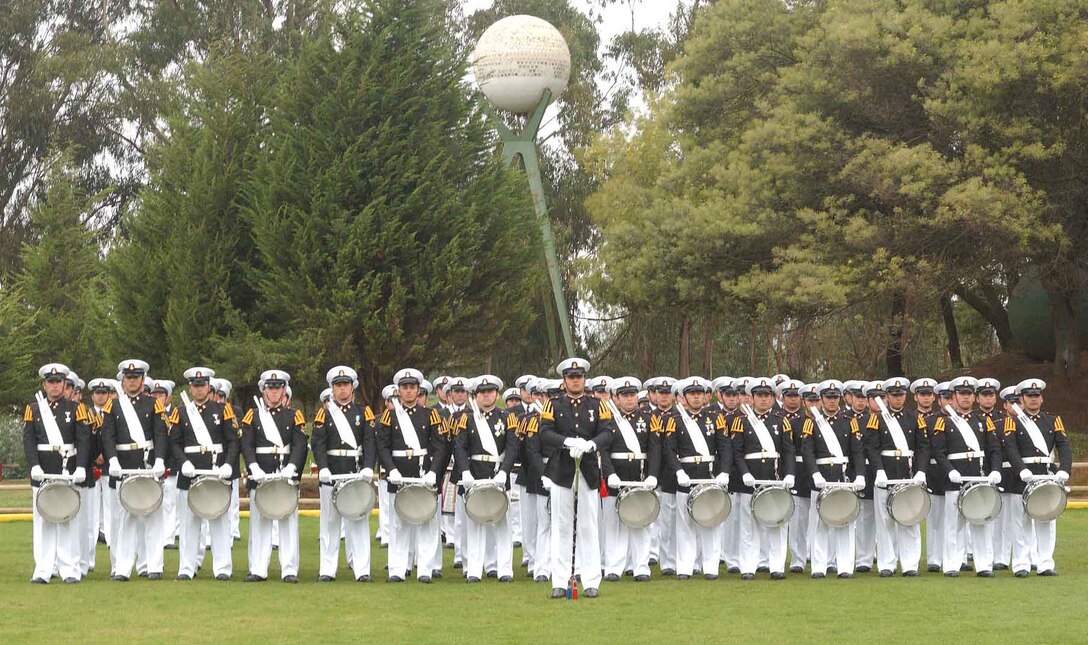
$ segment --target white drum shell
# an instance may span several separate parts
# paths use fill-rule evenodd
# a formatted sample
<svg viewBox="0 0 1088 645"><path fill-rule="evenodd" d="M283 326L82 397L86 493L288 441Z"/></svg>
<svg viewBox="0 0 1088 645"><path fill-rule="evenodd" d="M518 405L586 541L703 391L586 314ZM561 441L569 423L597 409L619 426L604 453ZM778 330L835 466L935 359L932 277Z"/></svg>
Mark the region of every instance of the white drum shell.
<svg viewBox="0 0 1088 645"><path fill-rule="evenodd" d="M296 511L298 507L299 491L297 484L285 479L262 481L252 493L252 501L264 519L281 520L286 518Z"/></svg>
<svg viewBox="0 0 1088 645"><path fill-rule="evenodd" d="M78 489L72 484L62 481L45 481L38 489L35 499L35 507L41 517L45 520L52 523L62 523L69 522L77 516L81 506L81 497Z"/></svg>
<svg viewBox="0 0 1088 645"><path fill-rule="evenodd" d="M795 503L789 490L781 486L767 486L757 490L752 496L750 504L750 509L755 520L761 525L768 528L774 528L782 526L789 522L795 510Z"/></svg>
<svg viewBox="0 0 1088 645"><path fill-rule="evenodd" d="M1063 485L1053 480L1035 480L1026 484L1022 498L1025 511L1033 520L1043 522L1055 520L1064 512L1068 499L1068 495Z"/></svg>
<svg viewBox="0 0 1088 645"><path fill-rule="evenodd" d="M232 487L230 482L213 476L201 476L191 482L187 495L187 505L191 512L202 519L210 521L220 518L229 509L232 495Z"/></svg>
<svg viewBox="0 0 1088 645"><path fill-rule="evenodd" d="M140 516L145 516L155 511L161 506L163 499L163 490L161 481L149 475L136 475L123 478L119 485L118 494L120 503L129 514Z"/></svg>
<svg viewBox="0 0 1088 645"><path fill-rule="evenodd" d="M728 516L731 511L731 501L725 488L716 484L705 484L692 487L687 500L687 511L694 522L706 528L714 528L723 522Z"/></svg>
<svg viewBox="0 0 1088 645"><path fill-rule="evenodd" d="M625 526L634 529L646 528L656 520L660 512L660 499L656 491L646 488L628 488L620 491L616 499L615 509L620 520Z"/></svg>
<svg viewBox="0 0 1088 645"><path fill-rule="evenodd" d="M398 516L403 522L414 525L420 525L425 523L435 516L438 510L437 495L436 491L421 484L408 484L400 486L394 496L394 509Z"/></svg>
<svg viewBox="0 0 1088 645"><path fill-rule="evenodd" d="M465 492L465 513L479 524L488 525L496 523L506 515L509 505L509 499L504 487L498 484L483 484L470 487Z"/></svg>
<svg viewBox="0 0 1088 645"><path fill-rule="evenodd" d="M334 485L331 497L332 504L340 515L349 520L358 520L368 517L377 499L377 488L374 483L359 479L338 482Z"/></svg>
<svg viewBox="0 0 1088 645"><path fill-rule="evenodd" d="M818 515L823 522L830 527L837 528L845 527L855 521L861 509L860 499L856 491L841 487L830 487L824 489L818 494L816 502Z"/></svg>
<svg viewBox="0 0 1088 645"><path fill-rule="evenodd" d="M996 486L982 482L975 482L964 485L957 500L957 508L961 516L968 522L974 525L982 526L994 520L1000 513L1002 506L1001 496Z"/></svg>
<svg viewBox="0 0 1088 645"><path fill-rule="evenodd" d="M919 524L927 517L931 507L931 501L925 486L919 483L899 484L889 489L886 505L887 512L897 523L903 526L915 526Z"/></svg>

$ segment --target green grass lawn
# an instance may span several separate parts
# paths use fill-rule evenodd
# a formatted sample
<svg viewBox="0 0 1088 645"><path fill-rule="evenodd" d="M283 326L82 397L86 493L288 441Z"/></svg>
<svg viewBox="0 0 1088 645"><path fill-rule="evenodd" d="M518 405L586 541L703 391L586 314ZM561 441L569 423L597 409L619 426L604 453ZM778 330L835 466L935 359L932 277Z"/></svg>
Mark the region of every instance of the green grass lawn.
<svg viewBox="0 0 1088 645"><path fill-rule="evenodd" d="M452 551L446 550L445 578L427 586L412 582L355 584L344 564L335 584L317 584L317 519L301 518L301 584L279 583L275 554L269 583L244 584L246 552L244 538L234 546L235 581L225 583L209 580L207 570L194 582L135 580L119 584L108 580L108 552L100 545L97 570L80 585L32 585L31 526L29 522L0 523L0 622L5 642L41 641L71 631L78 620L80 640L123 642L209 642L299 639L322 642L355 638L423 642L532 642L536 643L653 642L912 642L1071 642L1084 638L1081 620L1088 608L1088 510L1068 510L1060 521L1056 559L1061 577L1016 579L1007 571L990 580L969 576L951 580L930 573L916 579L880 579L869 573L852 580L815 580L799 575L774 583L764 575L749 583L728 574L718 581L655 579L648 583L603 583L600 599L573 602L548 600L549 585L530 582L519 567L514 584L502 585L491 579L469 587L452 567ZM372 572L383 581L386 551L375 544ZM167 578L177 573L177 551L166 551Z"/></svg>

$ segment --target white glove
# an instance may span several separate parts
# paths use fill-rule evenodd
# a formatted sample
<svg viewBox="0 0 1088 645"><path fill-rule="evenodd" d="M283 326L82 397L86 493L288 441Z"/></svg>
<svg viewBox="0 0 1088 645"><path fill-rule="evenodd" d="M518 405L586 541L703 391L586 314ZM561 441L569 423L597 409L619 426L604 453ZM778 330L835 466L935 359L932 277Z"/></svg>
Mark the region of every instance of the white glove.
<svg viewBox="0 0 1088 645"><path fill-rule="evenodd" d="M621 480L617 474L613 473L608 476L606 481L608 487L613 488L619 488Z"/></svg>
<svg viewBox="0 0 1088 645"><path fill-rule="evenodd" d="M715 482L721 486L727 487L729 483L729 473L722 472L715 476Z"/></svg>
<svg viewBox="0 0 1088 645"><path fill-rule="evenodd" d="M953 469L948 473L948 477L951 483L956 484L962 484L962 477L958 470Z"/></svg>
<svg viewBox="0 0 1088 645"><path fill-rule="evenodd" d="M195 466L191 462L187 460L182 465L181 470L181 474L186 477L191 478L195 475Z"/></svg>
<svg viewBox="0 0 1088 645"><path fill-rule="evenodd" d="M583 456L584 452L580 444L572 447L568 448L570 454L572 458L576 460L580 459Z"/></svg>
<svg viewBox="0 0 1088 645"><path fill-rule="evenodd" d="M330 469L326 468L320 469L318 474L320 483L332 483L332 474Z"/></svg>
<svg viewBox="0 0 1088 645"><path fill-rule="evenodd" d="M656 488L658 484L658 481L656 477L651 475L651 476L646 477L644 481L649 488Z"/></svg>
<svg viewBox="0 0 1088 645"><path fill-rule="evenodd" d="M437 478L437 474L433 471L428 471L424 473L422 478L424 485L431 487L436 486Z"/></svg>
<svg viewBox="0 0 1088 645"><path fill-rule="evenodd" d="M589 454L595 452L597 449L597 445L593 441L586 439L582 439L582 450L584 454Z"/></svg>
<svg viewBox="0 0 1088 645"><path fill-rule="evenodd" d="M992 471L988 477L990 483L995 486L999 485L1002 479L1001 473L997 471Z"/></svg>
<svg viewBox="0 0 1088 645"><path fill-rule="evenodd" d="M682 487L686 487L690 486L691 480L687 473L683 469L676 471L676 477L678 485Z"/></svg>
<svg viewBox="0 0 1088 645"><path fill-rule="evenodd" d="M165 473L165 467L164 460L158 457L155 461L151 469L153 477L157 478L162 477Z"/></svg>
<svg viewBox="0 0 1088 645"><path fill-rule="evenodd" d="M260 466L255 462L248 464L248 475L250 478L259 479L264 478L266 474Z"/></svg>
<svg viewBox="0 0 1088 645"><path fill-rule="evenodd" d="M461 474L460 480L462 484L471 484L475 482L475 478L474 477L469 470L464 470Z"/></svg>
<svg viewBox="0 0 1088 645"><path fill-rule="evenodd" d="M854 481L854 485L859 489L865 488L866 484L866 480L864 476L858 474Z"/></svg>
<svg viewBox="0 0 1088 645"><path fill-rule="evenodd" d="M756 485L756 476L751 473L746 473L742 474L739 482L750 488Z"/></svg>
<svg viewBox="0 0 1088 645"><path fill-rule="evenodd" d="M1019 476L1022 481L1026 483L1031 482L1034 477L1033 473L1028 469L1026 468L1020 471Z"/></svg>
<svg viewBox="0 0 1088 645"><path fill-rule="evenodd" d="M541 476L541 482L542 486L546 491L550 492L554 487L554 483L546 476Z"/></svg>
<svg viewBox="0 0 1088 645"><path fill-rule="evenodd" d="M359 472L362 478L367 481L373 481L374 477L374 473L372 468L366 467L368 468L364 468Z"/></svg>
<svg viewBox="0 0 1088 645"><path fill-rule="evenodd" d="M920 471L914 475L913 480L914 482L925 485L927 481L926 473L924 471Z"/></svg>
<svg viewBox="0 0 1088 645"><path fill-rule="evenodd" d="M72 477L72 481L77 484L86 481L86 469L82 467L77 467L73 473Z"/></svg>
<svg viewBox="0 0 1088 645"><path fill-rule="evenodd" d="M506 485L508 477L507 473L503 470L499 470L495 475L493 479L497 484L502 485Z"/></svg>
<svg viewBox="0 0 1088 645"><path fill-rule="evenodd" d="M826 480L819 471L812 475L812 479L814 488L819 489L823 489L826 485Z"/></svg>
<svg viewBox="0 0 1088 645"><path fill-rule="evenodd" d="M795 476L791 474L785 476L782 481L787 488L793 488L795 485Z"/></svg>
<svg viewBox="0 0 1088 645"><path fill-rule="evenodd" d="M884 470L878 470L874 482L874 486L880 488L886 488L888 483L888 478Z"/></svg>
<svg viewBox="0 0 1088 645"><path fill-rule="evenodd" d="M581 446L582 439L574 437L569 437L564 440L563 446L568 449Z"/></svg>
<svg viewBox="0 0 1088 645"><path fill-rule="evenodd" d="M122 475L122 468L118 459L115 457L109 460L109 474L111 477L118 478Z"/></svg>
<svg viewBox="0 0 1088 645"><path fill-rule="evenodd" d="M1056 478L1059 483L1064 484L1068 481L1069 477L1069 473L1063 470L1059 470L1056 474Z"/></svg>
<svg viewBox="0 0 1088 645"><path fill-rule="evenodd" d="M401 474L398 469L394 469L388 473L388 480L390 484L398 485L404 480Z"/></svg>
<svg viewBox="0 0 1088 645"><path fill-rule="evenodd" d="M293 463L289 463L280 470L281 474L289 479L293 479L297 474L297 469Z"/></svg>
<svg viewBox="0 0 1088 645"><path fill-rule="evenodd" d="M40 481L44 480L44 471L40 465L36 465L31 468L30 475L32 480L41 482Z"/></svg>
<svg viewBox="0 0 1088 645"><path fill-rule="evenodd" d="M233 474L233 470L231 464L225 463L218 467L218 477L223 480L230 480Z"/></svg>

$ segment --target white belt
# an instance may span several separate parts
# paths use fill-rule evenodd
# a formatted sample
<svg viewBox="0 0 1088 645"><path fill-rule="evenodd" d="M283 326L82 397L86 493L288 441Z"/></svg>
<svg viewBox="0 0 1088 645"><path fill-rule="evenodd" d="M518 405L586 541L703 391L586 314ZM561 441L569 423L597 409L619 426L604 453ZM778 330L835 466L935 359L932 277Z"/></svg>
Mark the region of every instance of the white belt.
<svg viewBox="0 0 1088 645"><path fill-rule="evenodd" d="M208 452L222 452L223 448L222 444L216 443L209 446L200 445L198 446L187 446L183 449L185 454L204 454Z"/></svg>
<svg viewBox="0 0 1088 645"><path fill-rule="evenodd" d="M974 459L984 457L985 453L981 451L966 451L968 452L952 453L946 457L951 460Z"/></svg>
<svg viewBox="0 0 1088 645"><path fill-rule="evenodd" d="M1001 465L1002 468L1011 468L1011 463L1007 461L1003 461Z"/></svg>
<svg viewBox="0 0 1088 645"><path fill-rule="evenodd" d="M420 449L419 451L411 450L392 450L392 457L402 457L411 459L414 458L424 458L427 454L426 449Z"/></svg>
<svg viewBox="0 0 1088 645"><path fill-rule="evenodd" d="M795 462L798 463L803 463L803 456L795 456ZM816 462L819 463L819 460Z"/></svg>
<svg viewBox="0 0 1088 645"><path fill-rule="evenodd" d="M832 457L820 458L816 459L816 465L843 465L849 463L849 458L845 457Z"/></svg>
<svg viewBox="0 0 1088 645"><path fill-rule="evenodd" d="M489 454L477 454L471 456L470 459L475 461L491 463L500 463L503 457L502 453L498 456L493 456Z"/></svg>
<svg viewBox="0 0 1088 645"><path fill-rule="evenodd" d="M709 456L705 457L701 456L691 456L689 457L683 457L678 460L682 463L693 464L712 463L716 460L714 456Z"/></svg>
<svg viewBox="0 0 1088 645"><path fill-rule="evenodd" d="M70 452L75 450L74 444L62 444L58 445L52 444L37 444L37 451L54 452Z"/></svg>
<svg viewBox="0 0 1088 645"><path fill-rule="evenodd" d="M288 446L281 447L275 446L268 446L264 447L259 447L255 449L256 454L286 455L290 453L290 447Z"/></svg>
<svg viewBox="0 0 1088 645"><path fill-rule="evenodd" d="M915 451L911 450L902 451L898 450L883 450L880 454L885 457L897 457L895 458L913 457Z"/></svg>
<svg viewBox="0 0 1088 645"><path fill-rule="evenodd" d="M617 452L615 453L610 453L610 458L614 459L630 461L639 460L646 460L646 455L642 453L626 452Z"/></svg>
<svg viewBox="0 0 1088 645"><path fill-rule="evenodd" d="M744 456L745 459L757 459L776 458L780 455L776 452L772 451L764 451L760 452L747 453Z"/></svg>
<svg viewBox="0 0 1088 645"><path fill-rule="evenodd" d="M149 444L129 443L124 444L118 444L115 446L116 450L121 451L130 451L141 450Z"/></svg>
<svg viewBox="0 0 1088 645"><path fill-rule="evenodd" d="M929 462L930 465L937 465L938 463L936 460L936 459L931 458Z"/></svg>
<svg viewBox="0 0 1088 645"><path fill-rule="evenodd" d="M339 457L356 457L362 455L362 449L331 449L327 451L327 455Z"/></svg>
<svg viewBox="0 0 1088 645"><path fill-rule="evenodd" d="M1048 457L1028 457L1022 459L1023 463L1028 464L1051 464L1052 460Z"/></svg>

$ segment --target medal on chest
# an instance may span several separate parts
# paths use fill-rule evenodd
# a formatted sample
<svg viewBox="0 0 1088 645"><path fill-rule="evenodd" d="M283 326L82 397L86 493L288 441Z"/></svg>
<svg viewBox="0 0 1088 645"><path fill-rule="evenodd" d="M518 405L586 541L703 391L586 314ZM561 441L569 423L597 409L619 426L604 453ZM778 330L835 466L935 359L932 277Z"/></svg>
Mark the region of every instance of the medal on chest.
<svg viewBox="0 0 1088 645"><path fill-rule="evenodd" d="M636 428L636 432L641 433L645 433L647 428L644 418L640 417L637 422L635 428Z"/></svg>

